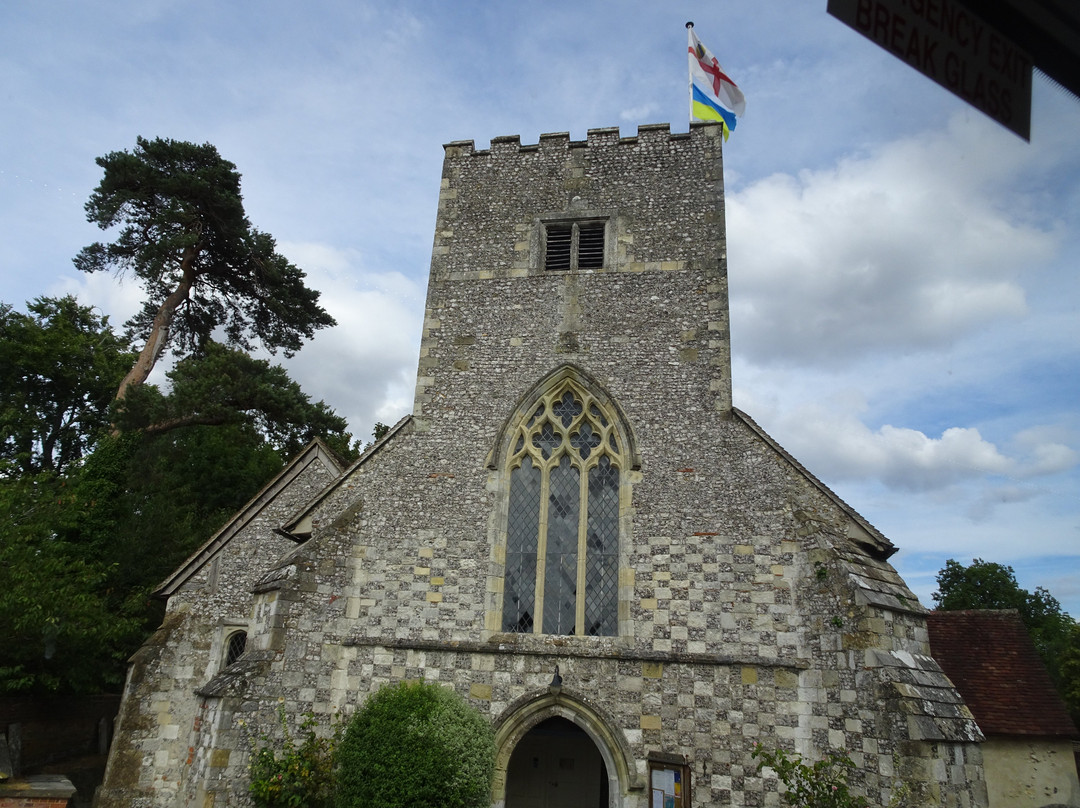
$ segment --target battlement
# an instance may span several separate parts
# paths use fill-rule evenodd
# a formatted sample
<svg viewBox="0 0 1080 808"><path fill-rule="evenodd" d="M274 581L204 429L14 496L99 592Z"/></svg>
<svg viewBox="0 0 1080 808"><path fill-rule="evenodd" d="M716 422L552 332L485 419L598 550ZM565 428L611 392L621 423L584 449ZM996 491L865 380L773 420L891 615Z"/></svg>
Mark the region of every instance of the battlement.
<svg viewBox="0 0 1080 808"><path fill-rule="evenodd" d="M589 273L630 273L679 270L697 267L724 274L722 127L715 124L695 124L685 133L672 133L668 123L637 126L636 134L623 137L618 127L589 129L585 140L573 140L568 132L543 133L535 144L523 144L518 135L494 137L487 149L476 149L473 141L456 141L446 145L432 264L432 278L471 279L533 276L543 273L548 222L567 228L576 220L599 222L603 228L602 260L586 268Z"/></svg>
<svg viewBox="0 0 1080 808"><path fill-rule="evenodd" d="M569 132L542 133L536 144L522 144L520 135L499 136L492 139L487 149L476 149L474 140L453 141L444 145L447 157L492 156L538 152L555 152L589 148L598 149L623 145L662 144L690 140L698 136L712 138L721 138L721 127L714 123L691 123L689 132L672 133L668 123L638 125L636 135L620 136L620 127L611 127L588 129L586 140L572 140Z"/></svg>

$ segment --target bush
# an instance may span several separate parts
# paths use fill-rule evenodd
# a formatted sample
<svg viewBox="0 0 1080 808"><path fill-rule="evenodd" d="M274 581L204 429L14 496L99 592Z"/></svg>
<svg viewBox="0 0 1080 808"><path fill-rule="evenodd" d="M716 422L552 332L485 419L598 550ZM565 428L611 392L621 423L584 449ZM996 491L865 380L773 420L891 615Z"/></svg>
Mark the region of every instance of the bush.
<svg viewBox="0 0 1080 808"><path fill-rule="evenodd" d="M337 808L416 808L439 805L443 808L485 808L489 807L495 755L494 737L488 721L451 689L433 683L404 682L383 688L373 694L349 722L338 752Z"/></svg>
<svg viewBox="0 0 1080 808"><path fill-rule="evenodd" d="M751 754L758 761L758 771L767 766L775 771L786 789L782 797L787 804L796 808L865 808L868 804L865 797L850 794L847 779L856 766L845 754L831 752L826 758L808 765L798 753L788 753L781 749L768 751L759 743Z"/></svg>
<svg viewBox="0 0 1080 808"><path fill-rule="evenodd" d="M261 736L259 743L253 742L249 769L250 781L249 792L257 808L331 808L333 801L334 750L337 739L337 732L330 738L319 738L315 730L317 723L312 713L305 714L300 724L301 742L297 744L289 729L283 703L279 703L278 718L284 733L283 740L275 743L266 735Z"/></svg>

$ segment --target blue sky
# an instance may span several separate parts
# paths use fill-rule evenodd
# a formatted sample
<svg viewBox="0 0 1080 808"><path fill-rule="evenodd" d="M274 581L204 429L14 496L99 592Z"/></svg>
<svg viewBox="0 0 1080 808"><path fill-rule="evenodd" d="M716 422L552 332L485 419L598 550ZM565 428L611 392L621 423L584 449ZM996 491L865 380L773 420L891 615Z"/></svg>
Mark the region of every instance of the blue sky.
<svg viewBox="0 0 1080 808"><path fill-rule="evenodd" d="M1031 143L1017 138L827 15L824 2L597 0L515 2L263 2L10 0L0 13L0 299L21 308L28 298L73 292L123 323L139 299L136 286L74 271L71 257L102 234L86 222L82 207L101 175L95 157L134 145L137 135L212 143L241 170L248 216L303 268L339 323L285 364L307 391L347 417L358 436L409 411L444 142L518 134L525 144L558 130L582 139L590 128L669 122L675 132L687 130L686 20L747 94L747 112L725 149L735 402L902 549L893 561L926 605L944 560L982 558L1014 566L1022 586L1045 586L1080 617L1080 410L1080 102L1035 77Z"/></svg>

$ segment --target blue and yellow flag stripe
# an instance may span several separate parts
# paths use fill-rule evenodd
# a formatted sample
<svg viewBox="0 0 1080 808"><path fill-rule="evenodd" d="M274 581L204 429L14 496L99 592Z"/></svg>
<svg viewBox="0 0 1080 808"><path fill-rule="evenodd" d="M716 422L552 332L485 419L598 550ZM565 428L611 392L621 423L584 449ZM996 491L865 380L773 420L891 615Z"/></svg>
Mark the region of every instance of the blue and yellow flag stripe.
<svg viewBox="0 0 1080 808"><path fill-rule="evenodd" d="M692 88L692 117L702 120L713 120L723 123L724 127L723 136L727 138L736 125L736 116L733 112L722 107L695 85Z"/></svg>

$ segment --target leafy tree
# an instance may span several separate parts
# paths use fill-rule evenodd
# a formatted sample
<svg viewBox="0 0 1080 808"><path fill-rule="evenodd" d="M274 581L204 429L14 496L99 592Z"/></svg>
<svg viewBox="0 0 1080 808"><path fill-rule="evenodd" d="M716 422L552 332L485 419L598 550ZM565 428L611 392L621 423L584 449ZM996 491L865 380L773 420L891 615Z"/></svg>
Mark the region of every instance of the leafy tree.
<svg viewBox="0 0 1080 808"><path fill-rule="evenodd" d="M1062 650L1074 622L1048 590L1038 586L1033 593L1019 586L1012 567L975 558L968 568L950 558L936 577L939 589L931 595L938 609L946 610L983 609L1016 609L1028 629L1037 648L1044 659L1051 657Z"/></svg>
<svg viewBox="0 0 1080 808"><path fill-rule="evenodd" d="M1080 720L1080 628L1049 591L1038 586L1033 593L1019 586L1012 567L975 558L968 568L950 558L936 576L939 589L932 594L936 607L943 610L987 609L1015 609L1026 626L1041 657L1074 719Z"/></svg>
<svg viewBox="0 0 1080 808"><path fill-rule="evenodd" d="M123 428L121 435L104 440L86 462L76 492L81 507L75 540L93 548L93 555L115 565L113 584L120 591L151 591L283 467L285 462L316 436L321 438L346 459L352 456L346 422L322 402L313 402L282 368L212 342L204 355L181 360L166 376L171 386L166 394L153 385L143 385L122 404L117 424ZM153 623L157 612L149 610L147 620Z"/></svg>
<svg viewBox="0 0 1080 808"><path fill-rule="evenodd" d="M371 696L350 720L338 752L339 778L337 796L337 808L408 808L437 805L447 808L488 808L490 800L495 754L493 733L488 722L453 690L430 682L403 682L382 688Z"/></svg>
<svg viewBox="0 0 1080 808"><path fill-rule="evenodd" d="M41 297L28 304L26 314L17 312L9 305L0 303L0 460L8 461L7 473L33 476L43 472L62 473L88 450L98 432L109 424L109 404L121 379L133 360L125 342L112 331L107 318L80 304L72 295L60 298Z"/></svg>
<svg viewBox="0 0 1080 808"><path fill-rule="evenodd" d="M126 432L108 433L110 398L132 359L105 320L69 298L35 301L24 316L5 306L0 311L0 345L4 442L0 448L0 692L92 692L114 689L122 683L125 660L160 619L160 605L148 595L184 559L281 469L285 460L317 434L346 456L350 449L345 422L322 402L312 402L282 369L211 342L200 355L180 361L168 375L169 391L144 384L113 410Z"/></svg>
<svg viewBox="0 0 1080 808"><path fill-rule="evenodd" d="M372 431L373 440L368 442L363 448L366 450L372 447L377 442L383 438L389 431L391 427L377 420Z"/></svg>
<svg viewBox="0 0 1080 808"><path fill-rule="evenodd" d="M110 566L86 555L83 548L60 539L58 535L77 518L77 505L65 481L50 473L36 476L10 479L0 482L0 693L91 692L117 689L123 682L124 662L144 635L144 627L134 604L123 597L109 597Z"/></svg>
<svg viewBox="0 0 1080 808"><path fill-rule="evenodd" d="M122 407L118 425L126 429L138 429L149 435L159 435L182 427L202 425L249 424L283 459L292 456L318 435L343 456L351 454L347 423L323 402L313 402L288 375L284 368L215 342L208 342L198 354L181 361L166 375L170 383L168 395L147 384L131 394Z"/></svg>
<svg viewBox="0 0 1080 808"><path fill-rule="evenodd" d="M138 358L118 387L116 398L123 401L132 387L143 384L163 352L171 347L184 354L204 348L214 334L222 334L228 344L250 351L252 338L272 352L282 348L288 357L318 330L335 322L318 303L319 293L304 285L304 273L276 251L274 238L254 228L245 214L240 191L240 176L234 164L222 158L215 147L165 139L139 139L133 152L115 151L97 159L105 174L85 206L88 220L104 229L121 227L115 240L107 244L97 242L81 250L74 262L84 272L113 271L120 275L134 274L147 294L141 312L126 324L133 338L144 342Z"/></svg>
<svg viewBox="0 0 1080 808"><path fill-rule="evenodd" d="M120 684L124 660L157 617L146 596L163 577L278 471L287 457L318 434L344 455L352 450L344 422L321 402L313 403L283 370L244 354L254 341L290 356L318 329L334 324L300 270L277 252L273 238L251 227L242 205L239 173L210 146L139 138L134 152L114 152L97 160L105 174L86 206L87 218L104 229L119 228L114 241L86 246L74 260L80 270L134 275L147 295L141 312L128 322L128 339L115 336L106 320L70 298L35 300L24 315L0 304L0 613L0 692L92 691ZM166 349L184 357L168 375L171 388L166 393L144 382ZM130 338L144 342L138 356L127 352Z"/></svg>
<svg viewBox="0 0 1080 808"><path fill-rule="evenodd" d="M1065 649L1059 657L1059 688L1063 699L1068 707L1075 724L1080 728L1080 623L1074 623Z"/></svg>

